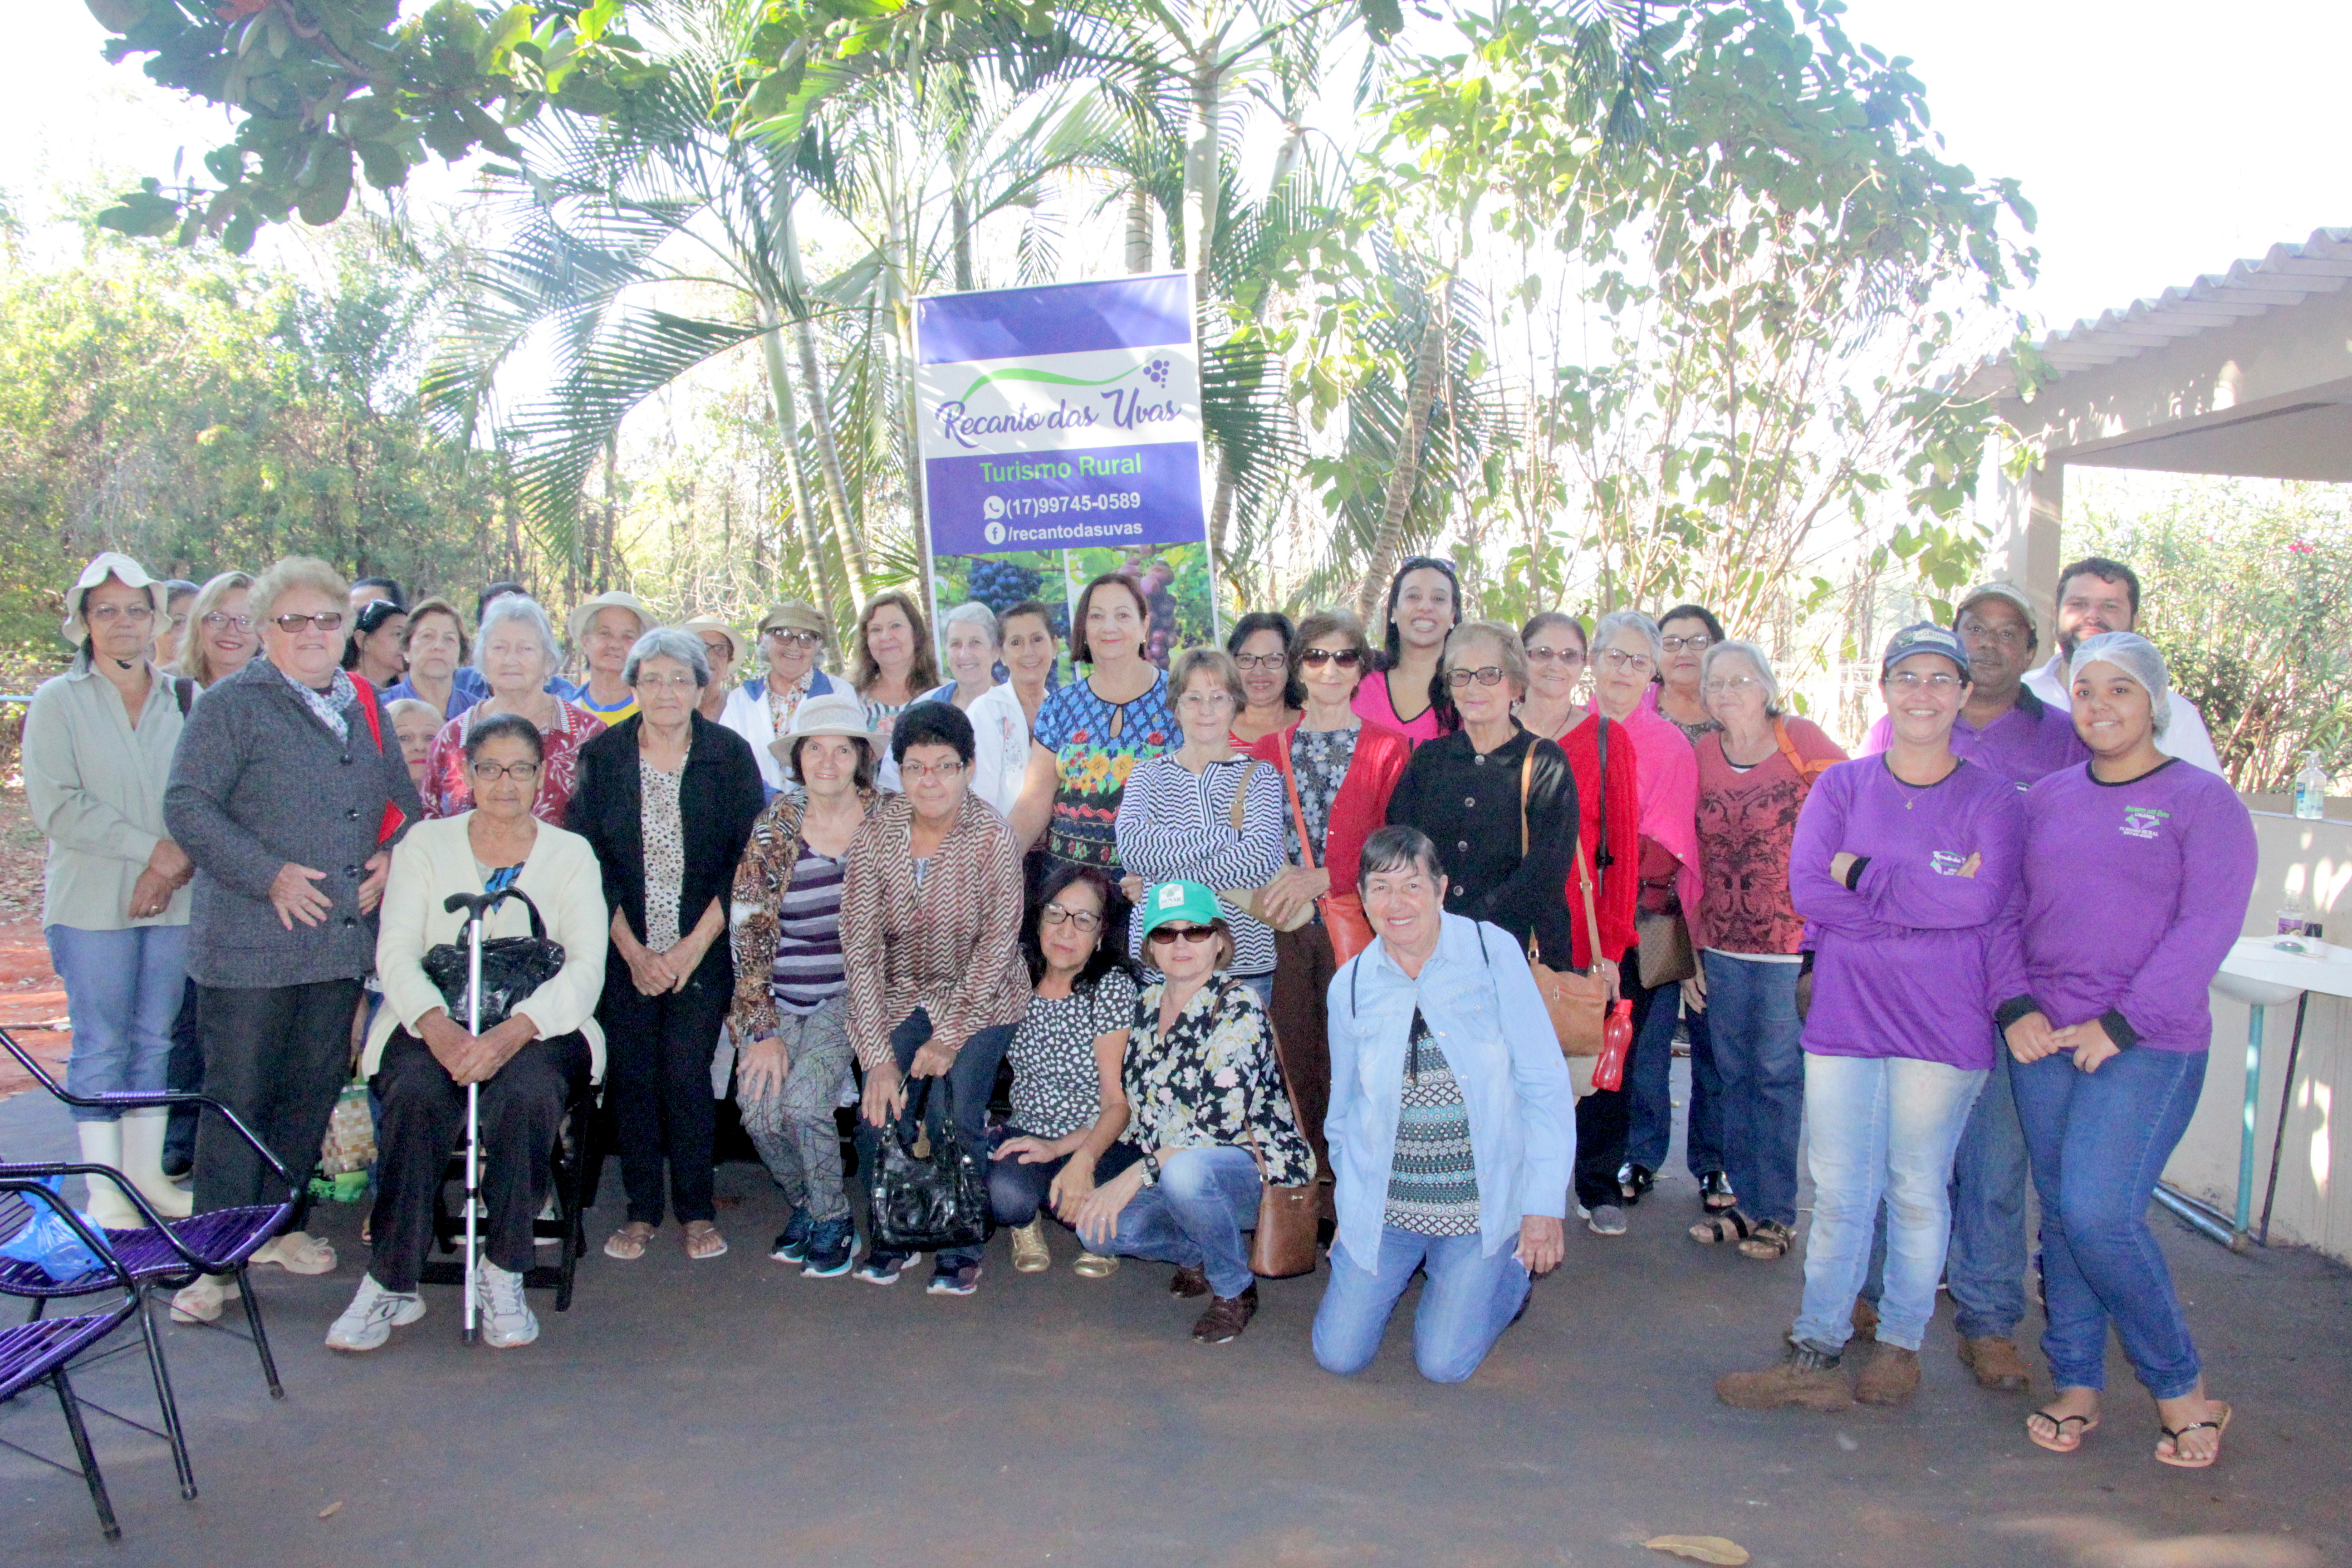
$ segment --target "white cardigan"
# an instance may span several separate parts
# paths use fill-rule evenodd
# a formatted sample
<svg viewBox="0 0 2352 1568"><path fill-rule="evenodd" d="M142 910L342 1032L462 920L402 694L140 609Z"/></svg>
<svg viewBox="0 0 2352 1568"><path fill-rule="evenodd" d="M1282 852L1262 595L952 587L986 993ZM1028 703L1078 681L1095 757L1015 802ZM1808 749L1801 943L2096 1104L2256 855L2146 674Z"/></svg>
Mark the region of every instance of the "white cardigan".
<svg viewBox="0 0 2352 1568"><path fill-rule="evenodd" d="M385 1043L397 1026L415 1031L423 1016L446 1003L421 965L429 947L459 942L466 919L443 908L450 893L480 894L483 886L467 833L470 813L415 823L394 848L381 914L375 964L384 1000L369 1030L362 1061L363 1074L375 1072ZM565 949L563 968L518 1005L548 1038L579 1030L589 1044L594 1078L603 1078L605 1042L594 1016L602 993L611 936L599 864L586 838L542 822L516 883L540 910L549 937ZM511 900L496 907L486 922L488 939L530 934L530 912Z"/></svg>

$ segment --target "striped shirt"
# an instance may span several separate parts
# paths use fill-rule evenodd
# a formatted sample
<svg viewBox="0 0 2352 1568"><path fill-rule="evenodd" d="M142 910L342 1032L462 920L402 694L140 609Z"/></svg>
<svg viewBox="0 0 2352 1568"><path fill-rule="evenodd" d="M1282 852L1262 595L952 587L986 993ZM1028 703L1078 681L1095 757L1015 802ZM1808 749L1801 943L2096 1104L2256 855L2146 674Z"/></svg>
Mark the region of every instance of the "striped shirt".
<svg viewBox="0 0 2352 1568"><path fill-rule="evenodd" d="M1119 866L1151 885L1188 879L1223 892L1262 887L1284 868L1285 789L1277 768L1246 756L1210 764L1196 775L1171 752L1142 763L1129 774L1117 814L1117 845ZM1237 950L1229 969L1236 975L1262 975L1275 969L1274 935L1268 927L1228 905L1223 911ZM1141 921L1129 921L1130 956L1141 960ZM1232 805L1247 780L1240 832L1232 827Z"/></svg>
<svg viewBox="0 0 2352 1568"><path fill-rule="evenodd" d="M803 845L777 911L778 928L770 979L771 992L781 1011L799 1015L811 1014L847 990L839 931L839 913L847 858L824 856Z"/></svg>
<svg viewBox="0 0 2352 1568"><path fill-rule="evenodd" d="M1477 1235L1480 1230L1479 1194L1470 1128L1463 1091L1420 1011L1415 1009L1406 1056L1405 1076L1383 1223L1388 1226L1434 1237Z"/></svg>

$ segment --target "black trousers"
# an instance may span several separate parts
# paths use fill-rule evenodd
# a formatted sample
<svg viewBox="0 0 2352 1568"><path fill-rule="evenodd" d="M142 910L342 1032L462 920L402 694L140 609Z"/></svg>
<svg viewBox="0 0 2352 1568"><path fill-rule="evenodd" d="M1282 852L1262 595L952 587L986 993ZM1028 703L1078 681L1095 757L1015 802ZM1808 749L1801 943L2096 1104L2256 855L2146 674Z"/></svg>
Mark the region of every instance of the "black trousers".
<svg viewBox="0 0 2352 1568"><path fill-rule="evenodd" d="M377 1193L372 1220L373 1257L369 1272L385 1289L413 1292L431 1243L435 1200L452 1154L463 1145L467 1094L422 1040L402 1028L389 1037L371 1085L377 1100ZM486 1256L505 1270L524 1273L533 1261L532 1221L549 1193L550 1160L571 1092L591 1071L591 1052L577 1032L527 1043L478 1089L478 1120L482 1156L481 1188L488 1212Z"/></svg>
<svg viewBox="0 0 2352 1568"><path fill-rule="evenodd" d="M1622 1203L1616 1174L1625 1157L1632 1116L1636 1055L1646 1049L1672 1051L1672 1025L1658 1030L1654 1040L1646 1027L1654 1004L1671 1009L1677 1005L1678 984L1646 989L1640 982L1638 952L1627 953L1620 962L1621 994L1633 1002L1631 1018L1633 1034L1619 1090L1597 1090L1577 1101L1577 1151L1574 1181L1578 1203L1586 1209Z"/></svg>
<svg viewBox="0 0 2352 1568"><path fill-rule="evenodd" d="M308 1209L307 1183L316 1167L334 1104L350 1075L352 1021L362 986L355 978L267 988L198 987L198 1026L203 1047L205 1092L232 1110L287 1167L303 1194L297 1198L292 1223L299 1227ZM218 1115L206 1110L198 1128L193 1204L197 1212L278 1202L283 1193L273 1172Z"/></svg>
<svg viewBox="0 0 2352 1568"><path fill-rule="evenodd" d="M193 980L185 982L184 1000L173 1026L173 1047L168 1058L166 1088L176 1092L200 1092L204 1086L204 1059L197 1021L197 986ZM184 1173L193 1168L199 1111L194 1107L179 1106L171 1110L162 1164L167 1173Z"/></svg>
<svg viewBox="0 0 2352 1568"><path fill-rule="evenodd" d="M682 991L647 998L636 991L625 961L614 952L608 960L608 979L599 1012L607 1043L606 1098L626 1194L628 1221L659 1225L669 1208L681 1223L715 1219L714 1176L715 1100L709 1078L719 1030L731 1000L731 989L719 983L724 968L706 962Z"/></svg>

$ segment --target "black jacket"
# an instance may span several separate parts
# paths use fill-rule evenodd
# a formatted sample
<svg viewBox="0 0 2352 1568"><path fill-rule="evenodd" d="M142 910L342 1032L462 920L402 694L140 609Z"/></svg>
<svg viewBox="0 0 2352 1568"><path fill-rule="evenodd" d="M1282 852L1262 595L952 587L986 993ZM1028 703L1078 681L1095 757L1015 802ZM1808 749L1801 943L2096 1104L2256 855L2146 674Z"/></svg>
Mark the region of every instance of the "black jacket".
<svg viewBox="0 0 2352 1568"><path fill-rule="evenodd" d="M1578 834L1579 803L1573 774L1559 745L1519 729L1511 740L1481 758L1464 731L1416 746L1389 800L1387 822L1417 826L1433 839L1450 882L1445 912L1496 923L1523 942L1534 937L1546 963L1563 968L1570 963L1569 913L1565 892ZM1531 743L1535 757L1525 811L1528 849L1522 857L1521 774Z"/></svg>
<svg viewBox="0 0 2352 1568"><path fill-rule="evenodd" d="M680 812L685 838L685 866L677 921L680 931L690 931L714 897L731 921L730 891L735 872L764 800L761 776L752 752L740 735L696 712L691 717L691 740L680 787ZM639 742L642 717L634 715L583 744L565 826L587 838L599 860L607 906L624 911L640 942L647 930ZM698 977L732 989L731 945L723 930L703 957ZM608 964L608 987L615 972L625 981L626 966Z"/></svg>

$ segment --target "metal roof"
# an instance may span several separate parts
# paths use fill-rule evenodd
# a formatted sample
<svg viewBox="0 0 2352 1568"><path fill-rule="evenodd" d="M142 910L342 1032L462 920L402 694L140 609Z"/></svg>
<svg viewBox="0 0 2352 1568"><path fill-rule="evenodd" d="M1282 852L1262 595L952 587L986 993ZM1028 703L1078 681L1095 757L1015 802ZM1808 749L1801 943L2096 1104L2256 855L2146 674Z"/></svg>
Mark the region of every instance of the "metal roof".
<svg viewBox="0 0 2352 1568"><path fill-rule="evenodd" d="M2126 360L2205 331L2343 289L2352 279L2352 227L2316 228L2303 244L2276 244L2261 258L2238 260L2224 273L2203 275L2187 287L2175 287L2045 336L2036 347L2052 370L2060 376ZM1999 383L2013 383L2013 366L2005 357L1970 378L1979 385L1988 374Z"/></svg>

